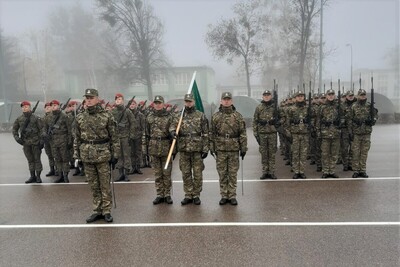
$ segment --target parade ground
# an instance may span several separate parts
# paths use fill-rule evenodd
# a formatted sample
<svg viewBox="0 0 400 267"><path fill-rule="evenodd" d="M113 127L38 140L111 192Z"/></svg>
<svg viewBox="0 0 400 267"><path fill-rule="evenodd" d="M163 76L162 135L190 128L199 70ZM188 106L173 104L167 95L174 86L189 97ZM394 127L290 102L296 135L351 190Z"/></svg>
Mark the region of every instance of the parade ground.
<svg viewBox="0 0 400 267"><path fill-rule="evenodd" d="M42 159L44 170L42 176L43 183L30 185L23 183L29 176L28 166L21 147L9 133L0 133L0 266L400 266L400 140L400 125L376 125L372 134L372 143L367 165L368 178L351 178L353 172L342 172L342 165L337 165L338 179L320 179L321 173L307 162L306 180L294 180L279 151L276 156L278 180L260 180L261 173L260 156L251 128L247 129L249 150L238 172L238 206L217 204L220 200L218 178L214 158L209 155L205 160L204 181L200 206L190 204L183 207L180 203L184 196L182 180L178 165L179 153L173 164L173 204L152 205L152 200L156 197L152 169L143 168L144 175L129 175L130 182L115 183L116 208L111 211L115 222L108 224L103 221L87 224L85 220L91 213L91 194L84 177L70 175L70 184L54 184L55 177L44 177L49 170L47 157L43 150Z"/></svg>

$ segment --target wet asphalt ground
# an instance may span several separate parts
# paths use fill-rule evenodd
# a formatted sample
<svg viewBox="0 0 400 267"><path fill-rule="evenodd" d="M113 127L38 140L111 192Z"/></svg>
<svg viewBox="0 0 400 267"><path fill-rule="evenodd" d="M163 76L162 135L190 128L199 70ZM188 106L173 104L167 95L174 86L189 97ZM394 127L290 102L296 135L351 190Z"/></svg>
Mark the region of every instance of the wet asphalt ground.
<svg viewBox="0 0 400 267"><path fill-rule="evenodd" d="M243 183L240 169L238 173L238 206L219 206L219 184L214 159L209 155L205 161L204 182L200 206L191 205L181 206L180 202L184 196L177 156L173 169L173 205L162 204L155 206L151 203L155 196L154 180L152 170L148 168L143 169L144 175L130 175L130 182L115 184L117 208L111 211L115 221L109 225L102 221L87 225L85 220L91 213L91 195L84 177L69 175L71 184L52 184L56 177L42 177L44 184L27 186L24 182L30 174L21 148L8 132L0 135L0 266L400 266L400 175L399 160L400 150L399 125L375 126L367 165L368 179L351 179L352 172L343 172L341 164L337 166L338 179L320 179L321 173L317 173L314 166L307 166L307 180L293 180L291 171L284 163L281 154L277 153L277 180L258 180L261 174L260 157L252 132L248 130L249 150L243 163ZM48 171L47 156L43 153L44 174Z"/></svg>

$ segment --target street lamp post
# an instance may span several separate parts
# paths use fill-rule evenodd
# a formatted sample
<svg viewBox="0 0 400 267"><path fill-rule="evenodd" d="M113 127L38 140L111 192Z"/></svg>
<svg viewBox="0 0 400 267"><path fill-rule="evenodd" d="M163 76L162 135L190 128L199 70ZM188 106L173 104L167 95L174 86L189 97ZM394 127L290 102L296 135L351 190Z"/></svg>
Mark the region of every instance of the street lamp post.
<svg viewBox="0 0 400 267"><path fill-rule="evenodd" d="M351 73L350 84L350 88L352 88L353 80L353 53L352 46L351 44L347 44L345 45L350 47L351 57Z"/></svg>

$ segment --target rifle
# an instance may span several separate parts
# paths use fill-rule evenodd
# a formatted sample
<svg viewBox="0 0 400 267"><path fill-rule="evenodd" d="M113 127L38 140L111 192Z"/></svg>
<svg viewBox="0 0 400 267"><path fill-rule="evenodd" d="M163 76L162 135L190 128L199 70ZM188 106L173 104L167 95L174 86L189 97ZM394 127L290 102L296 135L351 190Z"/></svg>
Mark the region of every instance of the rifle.
<svg viewBox="0 0 400 267"><path fill-rule="evenodd" d="M311 81L309 82L309 86L308 103L307 115L308 119L308 124L310 131L312 128L312 123L311 119L312 115L312 107L311 109L312 104L311 99L312 99L311 90ZM303 86L304 88L304 83Z"/></svg>
<svg viewBox="0 0 400 267"><path fill-rule="evenodd" d="M338 126L340 126L341 120L341 98L340 83L340 79L338 79Z"/></svg>
<svg viewBox="0 0 400 267"><path fill-rule="evenodd" d="M37 101L33 109L32 108L32 112L29 115L25 121L25 122L22 128L21 129L20 134L20 138L23 139L27 128L30 122L31 116L36 110L40 101Z"/></svg>
<svg viewBox="0 0 400 267"><path fill-rule="evenodd" d="M140 105L139 103L138 107L138 110L140 110L146 105L147 101L146 99L144 103L142 104L144 105Z"/></svg>
<svg viewBox="0 0 400 267"><path fill-rule="evenodd" d="M134 95L128 102L126 106L125 105L124 109L121 114L118 120L118 123L117 124L121 123L122 120L124 116L125 112L129 107L133 101L135 97Z"/></svg>
<svg viewBox="0 0 400 267"><path fill-rule="evenodd" d="M361 74L360 72L359 83L359 88L361 91Z"/></svg>
<svg viewBox="0 0 400 267"><path fill-rule="evenodd" d="M370 116L370 120L372 121L374 120L375 110L374 103L375 105L374 100L374 94L373 81L373 77L371 77L371 86L372 84L371 91L371 100L369 116Z"/></svg>
<svg viewBox="0 0 400 267"><path fill-rule="evenodd" d="M279 119L278 106L278 84L277 86L276 82L274 78L274 88L273 97L275 102L274 103L274 119L275 119L277 123Z"/></svg>
<svg viewBox="0 0 400 267"><path fill-rule="evenodd" d="M65 110L67 107L71 99L70 97L65 104L65 106L64 104L61 108L61 110Z"/></svg>

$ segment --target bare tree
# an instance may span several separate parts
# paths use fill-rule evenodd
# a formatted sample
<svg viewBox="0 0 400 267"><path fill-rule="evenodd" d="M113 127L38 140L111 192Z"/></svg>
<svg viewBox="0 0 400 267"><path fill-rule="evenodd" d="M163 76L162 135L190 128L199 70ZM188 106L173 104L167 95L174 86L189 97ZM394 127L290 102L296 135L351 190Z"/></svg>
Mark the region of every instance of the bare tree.
<svg viewBox="0 0 400 267"><path fill-rule="evenodd" d="M147 86L148 96L151 100L153 97L152 82L152 78L151 74L153 69L168 65L162 50L162 40L164 31L163 26L160 20L154 13L152 6L140 0L97 0L98 6L101 14L101 18L111 26L127 44L123 65L128 69L134 70L133 73L138 73L138 77L132 77L132 81L139 81Z"/></svg>
<svg viewBox="0 0 400 267"><path fill-rule="evenodd" d="M236 17L231 19L224 19L216 25L209 25L209 29L206 36L206 42L213 53L214 57L219 59L226 58L228 63L232 64L234 59L240 57L242 58L242 66L246 74L246 80L247 84L248 96L251 96L251 90L250 79L251 75L262 62L263 48L263 41L267 31L268 17L263 14L262 2L259 0L252 0L250 1L237 3L232 7Z"/></svg>

